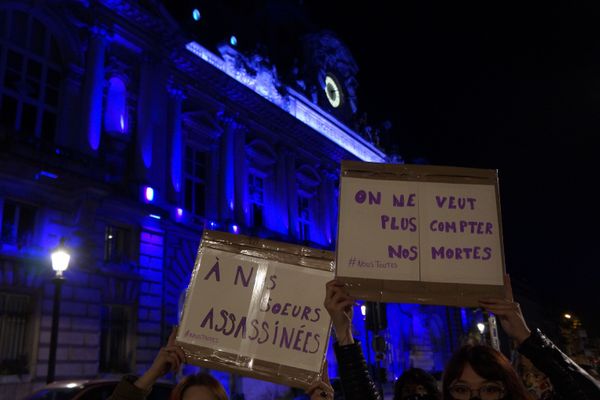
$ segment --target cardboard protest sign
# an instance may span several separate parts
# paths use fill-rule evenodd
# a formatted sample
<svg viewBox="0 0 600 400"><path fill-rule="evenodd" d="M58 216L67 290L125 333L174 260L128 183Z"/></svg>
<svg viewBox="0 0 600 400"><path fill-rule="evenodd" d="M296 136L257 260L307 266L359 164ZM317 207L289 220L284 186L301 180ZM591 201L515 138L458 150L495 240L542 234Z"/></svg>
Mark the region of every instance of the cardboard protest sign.
<svg viewBox="0 0 600 400"><path fill-rule="evenodd" d="M211 231L205 231L186 296L176 340L183 348L189 361L200 366L224 370L287 385L305 388L319 376L326 352L331 322L323 306L326 282L334 278L333 253L295 245Z"/></svg>
<svg viewBox="0 0 600 400"><path fill-rule="evenodd" d="M349 286L351 294L364 300L390 302L410 302L464 306L476 306L479 298L503 295L504 262L497 176L496 171L464 168L379 164L343 161L341 174L338 241L337 246L337 277Z"/></svg>

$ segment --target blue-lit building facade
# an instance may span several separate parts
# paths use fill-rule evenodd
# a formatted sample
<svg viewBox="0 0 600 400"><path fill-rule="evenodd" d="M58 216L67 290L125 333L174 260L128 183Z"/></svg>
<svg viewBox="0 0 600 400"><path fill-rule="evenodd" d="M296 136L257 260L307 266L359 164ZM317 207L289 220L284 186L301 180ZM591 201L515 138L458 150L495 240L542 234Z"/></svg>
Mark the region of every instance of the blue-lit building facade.
<svg viewBox="0 0 600 400"><path fill-rule="evenodd" d="M50 252L63 238L72 256L62 293L56 371L57 379L98 378L145 370L177 321L181 295L187 286L203 228L215 229L335 250L339 164L342 158L384 163L390 159L379 146L377 133L357 123L356 66L346 47L330 32L307 34L304 48L312 62L287 81L278 75L276 67L263 57L239 53L233 42L210 48L188 34L159 1L94 0L82 1L3 1L0 5L0 382L0 398L16 398L44 382L47 372L53 292ZM380 333L389 346L379 362L391 380L411 365L438 372L470 326L474 316L467 310L428 306L388 304L387 327ZM271 385L220 374L220 378L232 392L245 392L247 400ZM355 312L356 335L368 344L372 339L359 306ZM335 361L330 353L330 374L336 376ZM372 362L376 362L375 350L364 347Z"/></svg>

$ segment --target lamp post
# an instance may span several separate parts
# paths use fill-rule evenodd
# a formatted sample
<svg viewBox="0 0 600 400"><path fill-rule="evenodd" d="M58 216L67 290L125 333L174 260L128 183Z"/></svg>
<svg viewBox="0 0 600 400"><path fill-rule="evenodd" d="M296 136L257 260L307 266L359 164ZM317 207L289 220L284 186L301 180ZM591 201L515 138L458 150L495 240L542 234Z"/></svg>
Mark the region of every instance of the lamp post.
<svg viewBox="0 0 600 400"><path fill-rule="evenodd" d="M54 294L52 320L51 331L50 345L48 363L47 377L46 382L49 383L53 382L55 377L55 369L58 331L60 306L60 298L62 286L66 279L64 278L63 273L68 267L70 259L70 255L64 247L64 238L61 238L60 245L51 253L52 267L55 272L55 276L52 280L55 286Z"/></svg>

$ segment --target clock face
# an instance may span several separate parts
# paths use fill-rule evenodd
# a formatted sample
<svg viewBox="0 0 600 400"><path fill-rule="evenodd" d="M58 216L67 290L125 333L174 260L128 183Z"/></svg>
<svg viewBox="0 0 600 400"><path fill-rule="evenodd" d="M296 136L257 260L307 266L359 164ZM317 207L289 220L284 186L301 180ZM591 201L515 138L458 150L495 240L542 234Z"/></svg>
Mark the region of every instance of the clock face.
<svg viewBox="0 0 600 400"><path fill-rule="evenodd" d="M338 81L333 75L327 74L325 80L325 90L326 96L329 102L332 107L337 108L342 104L342 93L341 88Z"/></svg>

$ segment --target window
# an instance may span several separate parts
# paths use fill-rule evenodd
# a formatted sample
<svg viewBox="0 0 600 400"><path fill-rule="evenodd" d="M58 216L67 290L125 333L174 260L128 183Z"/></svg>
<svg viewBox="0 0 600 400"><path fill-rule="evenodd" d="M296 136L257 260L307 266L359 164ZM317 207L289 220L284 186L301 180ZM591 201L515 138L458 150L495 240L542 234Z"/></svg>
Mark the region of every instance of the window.
<svg viewBox="0 0 600 400"><path fill-rule="evenodd" d="M7 244L15 245L19 248L32 244L35 222L36 209L31 206L7 200L6 199L2 212L0 241Z"/></svg>
<svg viewBox="0 0 600 400"><path fill-rule="evenodd" d="M114 262L118 263L123 262L130 261L131 241L131 234L129 230L119 227L108 225L105 230L105 239L104 262Z"/></svg>
<svg viewBox="0 0 600 400"><path fill-rule="evenodd" d="M187 210L196 215L201 216L205 216L206 200L205 202L206 195L205 191L206 187L206 171L207 159L206 152L199 150L187 145L186 150L184 164L185 162L185 187L184 206Z"/></svg>
<svg viewBox="0 0 600 400"><path fill-rule="evenodd" d="M263 227L264 203L265 190L264 183L264 179L254 173L249 173L248 180L249 200L251 207L251 225L255 227Z"/></svg>
<svg viewBox="0 0 600 400"><path fill-rule="evenodd" d="M317 194L319 186L321 182L320 178L315 168L307 164L305 164L298 168L296 173L297 191L297 213L298 211L297 223L298 239L305 242L309 241L318 242L320 232L318 224L318 214L316 217L313 213L318 212L318 199Z"/></svg>
<svg viewBox="0 0 600 400"><path fill-rule="evenodd" d="M25 12L17 10L6 10L0 18L4 22L0 31L0 130L6 130L10 132L18 132L25 136L40 138L45 141L53 142L55 133L59 94L61 63L56 41L53 36L40 21Z"/></svg>
<svg viewBox="0 0 600 400"><path fill-rule="evenodd" d="M101 320L101 336L100 359L100 371L120 373L129 372L131 368L130 362L129 339L131 330L130 323L133 317L131 307L122 305L105 305L102 307Z"/></svg>
<svg viewBox="0 0 600 400"><path fill-rule="evenodd" d="M27 295L0 292L0 375L11 375L28 373L29 369L28 338L27 332L31 331L30 327L31 315L31 298Z"/></svg>
<svg viewBox="0 0 600 400"><path fill-rule="evenodd" d="M248 222L251 227L257 228L257 232L262 231L262 228L282 232L288 229L286 222L274 215L272 208L275 197L275 167L278 157L269 143L265 142L262 138L255 138L251 135L248 135L245 147L245 152L247 160L248 171L247 180L247 206Z"/></svg>
<svg viewBox="0 0 600 400"><path fill-rule="evenodd" d="M124 82L118 77L112 77L108 83L108 88L106 98L106 102L104 118L104 127L106 132L111 133L117 133L122 134L127 133L127 119L126 96L126 88Z"/></svg>
<svg viewBox="0 0 600 400"><path fill-rule="evenodd" d="M311 223L310 202L309 198L299 193L298 196L298 225L299 239L302 241L310 241L310 227Z"/></svg>

